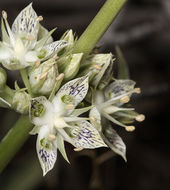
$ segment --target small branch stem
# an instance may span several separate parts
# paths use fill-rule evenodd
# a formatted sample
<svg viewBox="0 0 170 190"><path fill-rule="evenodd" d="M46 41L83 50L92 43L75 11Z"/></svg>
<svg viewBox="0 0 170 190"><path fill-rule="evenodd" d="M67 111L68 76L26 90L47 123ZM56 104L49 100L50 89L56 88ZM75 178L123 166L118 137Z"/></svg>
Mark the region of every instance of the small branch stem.
<svg viewBox="0 0 170 190"><path fill-rule="evenodd" d="M29 117L27 116L21 116L14 126L7 134L2 140L0 146L0 174L6 166L10 161L16 153L22 146L27 139L29 135L29 133L33 126L29 121Z"/></svg>
<svg viewBox="0 0 170 190"><path fill-rule="evenodd" d="M26 88L27 88L28 92L32 98L33 96L33 95L30 84L28 78L26 69L21 69L20 72L21 76Z"/></svg>

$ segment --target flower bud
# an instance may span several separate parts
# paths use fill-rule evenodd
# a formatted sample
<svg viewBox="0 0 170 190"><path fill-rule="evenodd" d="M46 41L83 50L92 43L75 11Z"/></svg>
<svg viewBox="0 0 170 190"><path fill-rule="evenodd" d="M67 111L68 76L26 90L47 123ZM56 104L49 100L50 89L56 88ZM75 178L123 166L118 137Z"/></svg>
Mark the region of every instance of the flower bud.
<svg viewBox="0 0 170 190"><path fill-rule="evenodd" d="M29 110L29 108L30 96L25 92L24 92L19 91L15 93L12 101L12 108L18 112L22 114L27 114Z"/></svg>
<svg viewBox="0 0 170 190"><path fill-rule="evenodd" d="M80 64L83 54L84 53L80 53L76 54L73 54L71 58L71 61L69 62L68 63L66 67L65 66L64 74L65 78L63 79L66 81L70 80L76 75L79 70Z"/></svg>
<svg viewBox="0 0 170 190"><path fill-rule="evenodd" d="M75 42L73 32L72 30L67 30L69 31L66 31L63 35L60 40L64 40L64 41L68 42L68 46L66 47L66 51L67 51L71 50L74 44L74 40Z"/></svg>
<svg viewBox="0 0 170 190"><path fill-rule="evenodd" d="M29 78L30 83L33 93L37 94L48 95L49 95L52 90L54 86L56 81L56 77L58 76L58 71L56 63L54 59L51 59L41 64L30 73Z"/></svg>
<svg viewBox="0 0 170 190"><path fill-rule="evenodd" d="M5 71L1 66L0 69L0 90L4 90L3 89L5 86L7 78L7 75Z"/></svg>

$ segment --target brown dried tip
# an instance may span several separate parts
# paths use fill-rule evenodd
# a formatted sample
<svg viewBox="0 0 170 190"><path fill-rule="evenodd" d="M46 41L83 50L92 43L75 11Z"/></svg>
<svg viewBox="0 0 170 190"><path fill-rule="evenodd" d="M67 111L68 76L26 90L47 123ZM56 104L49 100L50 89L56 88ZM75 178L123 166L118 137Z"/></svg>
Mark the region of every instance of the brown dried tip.
<svg viewBox="0 0 170 190"><path fill-rule="evenodd" d="M145 115L141 114L137 116L136 116L135 120L136 118L136 121L141 122L145 120Z"/></svg>
<svg viewBox="0 0 170 190"><path fill-rule="evenodd" d="M77 151L82 151L84 149L81 147L77 147L79 148L74 148L74 151L79 152Z"/></svg>
<svg viewBox="0 0 170 190"><path fill-rule="evenodd" d="M34 40L34 36L32 35L28 35L27 38L28 41L33 41Z"/></svg>
<svg viewBox="0 0 170 190"><path fill-rule="evenodd" d="M55 79L58 81L63 79L64 77L64 73L62 73Z"/></svg>
<svg viewBox="0 0 170 190"><path fill-rule="evenodd" d="M90 119L91 122L96 122L97 120L95 117L91 116Z"/></svg>
<svg viewBox="0 0 170 190"><path fill-rule="evenodd" d="M5 19L7 19L7 12L3 10L2 13L2 17Z"/></svg>
<svg viewBox="0 0 170 190"><path fill-rule="evenodd" d="M124 103L128 103L130 100L129 96L125 96L121 98L120 101L120 102Z"/></svg>
<svg viewBox="0 0 170 190"><path fill-rule="evenodd" d="M131 132L135 130L135 127L133 126L128 126L124 128L127 130L125 131Z"/></svg>
<svg viewBox="0 0 170 190"><path fill-rule="evenodd" d="M53 134L49 134L49 140L53 141L56 140L56 136Z"/></svg>

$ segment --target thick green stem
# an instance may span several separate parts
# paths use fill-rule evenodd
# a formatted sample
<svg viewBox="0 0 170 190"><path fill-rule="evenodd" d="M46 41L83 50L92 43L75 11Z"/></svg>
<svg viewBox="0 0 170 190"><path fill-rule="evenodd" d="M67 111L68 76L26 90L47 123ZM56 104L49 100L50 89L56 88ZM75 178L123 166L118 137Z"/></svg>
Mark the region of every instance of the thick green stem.
<svg viewBox="0 0 170 190"><path fill-rule="evenodd" d="M26 69L21 69L20 72L21 76L26 88L27 88L28 92L32 98L33 96L33 95L30 84L28 78Z"/></svg>
<svg viewBox="0 0 170 190"><path fill-rule="evenodd" d="M84 57L88 55L95 46L98 41L102 36L107 29L115 18L126 1L127 0L107 0L103 7L102 8L94 19L85 31L77 42L74 48L74 53L78 53L80 52L84 53ZM21 147L28 137L28 132L33 128L32 124L30 124L28 116L21 116L21 117L15 125L6 136L5 136L0 145L0 172L1 172L20 148ZM21 70L21 74L24 82L27 88L31 96L32 94L30 86L27 76L27 75L25 70Z"/></svg>
<svg viewBox="0 0 170 190"><path fill-rule="evenodd" d="M27 139L29 135L29 131L31 130L33 125L29 123L29 117L27 116L21 116L14 126L7 134L2 140L0 146L0 174L2 171L10 161L12 158L21 147Z"/></svg>
<svg viewBox="0 0 170 190"><path fill-rule="evenodd" d="M127 0L107 0L106 2L95 17L84 32L79 39L75 45L73 52L76 53L84 52L84 58L89 54L103 35L113 21L116 17Z"/></svg>

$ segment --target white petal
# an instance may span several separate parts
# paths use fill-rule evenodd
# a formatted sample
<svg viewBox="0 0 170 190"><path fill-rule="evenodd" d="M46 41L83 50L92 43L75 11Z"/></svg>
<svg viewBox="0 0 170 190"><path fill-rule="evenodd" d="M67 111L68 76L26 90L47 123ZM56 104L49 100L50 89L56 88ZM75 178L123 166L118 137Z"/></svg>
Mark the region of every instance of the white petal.
<svg viewBox="0 0 170 190"><path fill-rule="evenodd" d="M45 176L47 172L48 172L53 168L57 158L57 151L56 142L54 146L53 142L48 140L49 133L49 129L48 126L42 126L38 135L36 146L38 156L41 166L41 167L43 171L43 176Z"/></svg>
<svg viewBox="0 0 170 190"><path fill-rule="evenodd" d="M34 128L28 133L31 135L35 135L39 133L41 127L39 126L34 126Z"/></svg>
<svg viewBox="0 0 170 190"><path fill-rule="evenodd" d="M43 61L44 59L48 59L49 57L54 55L54 54L58 52L68 45L68 43L66 41L62 40L58 41L56 41L48 45L45 46L40 50L44 52L45 58L44 56Z"/></svg>
<svg viewBox="0 0 170 190"><path fill-rule="evenodd" d="M12 58L13 54L12 55L12 50L4 45L4 44L1 43L0 46L0 61L4 61L9 59Z"/></svg>
<svg viewBox="0 0 170 190"><path fill-rule="evenodd" d="M35 63L38 59L37 55L35 51L30 51L26 53L25 58L26 62L28 62Z"/></svg>
<svg viewBox="0 0 170 190"><path fill-rule="evenodd" d="M12 26L12 31L15 35L20 34L28 34L32 35L36 40L38 31L39 27L39 24L37 19L37 15L33 8L32 7L32 3L30 4L25 8L21 11L15 20Z"/></svg>
<svg viewBox="0 0 170 190"><path fill-rule="evenodd" d="M70 131L74 144L77 148L81 147L83 148L92 149L100 147L105 147L107 146L103 141L99 133L89 122L85 121L81 121L79 122L75 122L74 127L71 129L67 129Z"/></svg>
<svg viewBox="0 0 170 190"><path fill-rule="evenodd" d="M135 85L135 82L131 80L116 80L116 81L112 83L106 88L105 93L106 98L109 99L114 98L129 92L133 90Z"/></svg>
<svg viewBox="0 0 170 190"><path fill-rule="evenodd" d="M61 87L57 94L55 98L54 97L52 104L53 102L54 107L56 107L59 102L60 101L61 101L65 104L71 104L75 106L77 106L85 97L87 93L88 89L88 77L86 76L72 80L71 81L66 83L65 85Z"/></svg>
<svg viewBox="0 0 170 190"><path fill-rule="evenodd" d="M39 25L39 29L38 36L37 40L39 41L40 40L48 35L49 31L40 24ZM53 42L53 39L51 35L46 42L46 44L49 44Z"/></svg>
<svg viewBox="0 0 170 190"><path fill-rule="evenodd" d="M106 144L116 153L122 156L125 161L126 161L126 146L123 141L122 139L112 127L107 125L107 126L104 131L104 135L103 138Z"/></svg>

